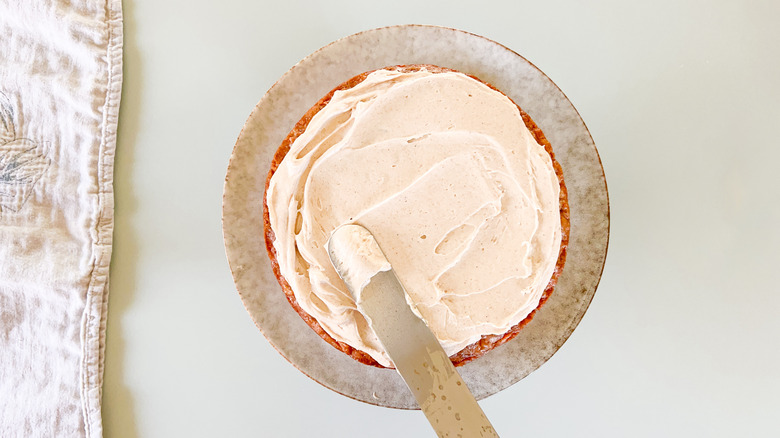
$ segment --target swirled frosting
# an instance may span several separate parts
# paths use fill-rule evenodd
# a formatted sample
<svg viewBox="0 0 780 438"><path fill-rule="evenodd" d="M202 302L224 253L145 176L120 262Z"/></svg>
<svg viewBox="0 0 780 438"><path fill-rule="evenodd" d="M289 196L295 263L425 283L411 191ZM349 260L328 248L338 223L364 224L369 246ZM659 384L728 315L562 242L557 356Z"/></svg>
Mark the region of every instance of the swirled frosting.
<svg viewBox="0 0 780 438"><path fill-rule="evenodd" d="M413 302L415 312L424 319L450 356L487 334L503 334L535 309L555 268L561 242L561 223L559 209L559 184L550 156L525 126L518 108L509 98L474 79L457 72L422 71L377 70L354 87L336 92L328 104L315 114L302 134L296 139L269 181L266 197L279 270L289 284L301 308L317 320L331 337L367 353L383 366L393 365L330 262L325 244L333 230L343 224L358 223L373 233Z"/></svg>

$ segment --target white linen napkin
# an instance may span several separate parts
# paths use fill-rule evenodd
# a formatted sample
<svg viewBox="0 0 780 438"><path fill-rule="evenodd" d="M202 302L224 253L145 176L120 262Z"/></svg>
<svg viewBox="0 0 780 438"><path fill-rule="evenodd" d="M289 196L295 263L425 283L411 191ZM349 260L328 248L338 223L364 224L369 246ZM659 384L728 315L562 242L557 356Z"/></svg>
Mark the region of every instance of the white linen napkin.
<svg viewBox="0 0 780 438"><path fill-rule="evenodd" d="M101 398L108 276L113 230L113 164L122 77L122 27L121 0L0 0L0 437L75 436L100 437L102 433L100 402Z"/></svg>

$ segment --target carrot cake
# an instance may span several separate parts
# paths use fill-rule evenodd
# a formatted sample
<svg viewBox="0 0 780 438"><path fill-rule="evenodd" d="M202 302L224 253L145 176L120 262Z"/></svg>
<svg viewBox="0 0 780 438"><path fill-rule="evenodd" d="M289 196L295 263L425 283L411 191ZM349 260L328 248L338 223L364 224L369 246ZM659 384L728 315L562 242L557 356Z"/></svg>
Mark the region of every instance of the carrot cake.
<svg viewBox="0 0 780 438"><path fill-rule="evenodd" d="M563 174L549 142L531 118L503 93L477 78L450 69L429 65L392 66L361 74L341 84L315 104L292 129L275 154L266 185L264 204L265 239L273 270L289 302L309 326L327 342L362 363L391 368L392 363L329 260L326 244L333 230L344 224L357 223L372 231L405 288L414 310L429 326L456 365L466 363L514 337L552 293L565 259L569 228L569 213Z"/></svg>

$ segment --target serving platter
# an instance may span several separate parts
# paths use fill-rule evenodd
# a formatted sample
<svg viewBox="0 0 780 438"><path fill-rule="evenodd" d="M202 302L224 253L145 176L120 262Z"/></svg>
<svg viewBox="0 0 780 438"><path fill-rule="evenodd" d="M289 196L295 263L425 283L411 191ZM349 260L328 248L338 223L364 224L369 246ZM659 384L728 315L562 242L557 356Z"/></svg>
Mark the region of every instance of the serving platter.
<svg viewBox="0 0 780 438"><path fill-rule="evenodd" d="M223 193L223 233L228 260L239 295L250 316L268 341L296 368L322 385L351 398L379 406L416 410L417 403L396 371L362 365L334 348L317 336L289 305L273 274L263 239L263 198L266 179L274 153L294 125L311 106L338 84L362 72L398 64L433 64L473 75L497 87L532 117L550 142L563 169L571 215L571 231L566 264L551 297L516 338L457 369L478 400L494 394L519 381L545 363L566 341L584 315L596 291L604 265L609 238L609 205L605 177L595 145L581 117L562 91L542 72L519 54L496 42L464 31L436 26L402 25L364 31L338 40L307 56L282 76L260 100L245 123L232 152Z"/></svg>

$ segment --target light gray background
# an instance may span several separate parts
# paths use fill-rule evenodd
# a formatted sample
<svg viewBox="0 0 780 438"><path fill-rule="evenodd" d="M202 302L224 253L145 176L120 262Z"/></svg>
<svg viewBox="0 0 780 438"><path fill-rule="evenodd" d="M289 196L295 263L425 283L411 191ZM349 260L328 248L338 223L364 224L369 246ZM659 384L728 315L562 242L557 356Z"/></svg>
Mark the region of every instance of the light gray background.
<svg viewBox="0 0 780 438"><path fill-rule="evenodd" d="M275 80L305 55L336 39L368 28L405 23L438 24L470 31L500 42L529 59L559 85L582 115L600 151L610 192L612 224L610 246L602 282L588 313L567 343L547 364L519 383L480 403L502 436L671 437L778 437L780 402L780 306L778 258L780 210L778 126L780 122L780 4L775 1L723 2L489 2L346 2L169 1L129 0L125 1L125 74L116 167L116 226L109 309L103 409L105 437L268 437L433 436L421 412L377 408L345 398L310 380L285 361L254 327L235 290L224 253L220 225L222 185L232 146L251 109Z"/></svg>

